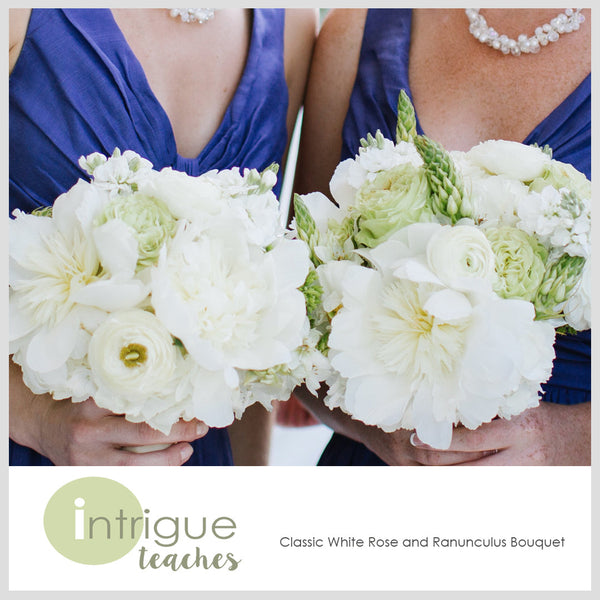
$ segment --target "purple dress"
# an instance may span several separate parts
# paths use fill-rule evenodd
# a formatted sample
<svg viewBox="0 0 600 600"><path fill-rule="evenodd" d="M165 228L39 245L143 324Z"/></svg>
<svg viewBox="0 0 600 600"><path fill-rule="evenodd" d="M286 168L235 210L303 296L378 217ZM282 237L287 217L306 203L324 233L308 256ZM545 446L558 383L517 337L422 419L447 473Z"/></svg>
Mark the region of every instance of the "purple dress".
<svg viewBox="0 0 600 600"><path fill-rule="evenodd" d="M360 145L360 139L380 128L385 138L394 139L397 116L397 101L400 90L404 89L410 97L408 69L412 13L411 9L369 9L367 16L363 37L358 70L343 128L342 160L354 157ZM591 178L591 78L589 74L573 93L567 98L528 135L524 143L550 146L556 159L570 164ZM574 404L591 401L591 333L589 330L573 335L558 336L555 346L556 355L551 379L544 386L544 401L565 404ZM334 434L320 460L319 465L385 465L383 461L363 445L339 434ZM417 130L420 135L424 133L419 123L417 114Z"/></svg>
<svg viewBox="0 0 600 600"><path fill-rule="evenodd" d="M286 121L288 94L284 71L283 55L284 9L254 9L251 39L245 68L233 98L216 133L197 157L189 158L178 155L170 120L151 89L142 68L108 9L33 9L23 48L9 80L9 193L10 212L17 207L27 212L50 203L86 175L78 166L79 157L96 151L110 155L116 147L132 150L151 161L156 169L171 167L195 176L212 169L224 169L236 166L262 169L274 162L281 163L287 140ZM205 437L193 443L194 453L186 465L231 465L232 458L227 429L211 429ZM10 465L52 465L47 458L10 440Z"/></svg>

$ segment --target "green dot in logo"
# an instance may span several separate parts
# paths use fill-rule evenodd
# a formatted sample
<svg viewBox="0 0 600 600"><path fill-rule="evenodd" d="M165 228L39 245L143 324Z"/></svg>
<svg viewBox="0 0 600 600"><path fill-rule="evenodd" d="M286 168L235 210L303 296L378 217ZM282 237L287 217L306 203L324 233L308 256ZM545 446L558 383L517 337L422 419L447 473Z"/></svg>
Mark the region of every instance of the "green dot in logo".
<svg viewBox="0 0 600 600"><path fill-rule="evenodd" d="M143 531L144 525L143 510L135 495L123 485L111 479L99 477L87 477L72 481L59 489L49 500L44 515L44 527L48 540L59 553L75 562L92 565L104 564L117 560L134 548Z"/></svg>

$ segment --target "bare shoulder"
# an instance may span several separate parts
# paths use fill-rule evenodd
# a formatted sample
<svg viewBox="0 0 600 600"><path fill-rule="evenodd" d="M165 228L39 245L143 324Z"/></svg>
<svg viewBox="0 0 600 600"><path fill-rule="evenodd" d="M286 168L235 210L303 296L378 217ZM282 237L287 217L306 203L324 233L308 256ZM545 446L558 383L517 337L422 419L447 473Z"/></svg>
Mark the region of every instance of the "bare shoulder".
<svg viewBox="0 0 600 600"><path fill-rule="evenodd" d="M9 72L11 72L16 62L22 47L26 35L31 9L13 8L9 10Z"/></svg>

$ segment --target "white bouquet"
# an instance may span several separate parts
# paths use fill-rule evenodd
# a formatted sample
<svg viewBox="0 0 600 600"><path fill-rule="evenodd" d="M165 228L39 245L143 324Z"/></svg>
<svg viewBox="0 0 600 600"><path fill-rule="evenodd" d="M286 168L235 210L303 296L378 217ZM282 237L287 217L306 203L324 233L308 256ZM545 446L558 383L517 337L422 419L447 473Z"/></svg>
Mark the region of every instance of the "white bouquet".
<svg viewBox="0 0 600 600"><path fill-rule="evenodd" d="M75 403L93 397L98 405L167 433L176 420L198 418L214 428L228 425L250 405L258 401L270 410L272 400L287 400L294 387L306 381L314 392L326 362L314 346L320 336L310 328L302 288L312 267L305 242L287 239L279 222L278 202L271 189L276 181L276 165L263 171L232 169L193 177L169 168L157 171L135 152L116 150L110 158L97 153L80 158L80 165L91 175L91 182L82 180L55 200L53 207L29 214L16 210L9 224L10 352L21 367L26 385L36 394L50 393L55 399L71 398Z"/></svg>
<svg viewBox="0 0 600 600"><path fill-rule="evenodd" d="M416 134L414 110L404 91L399 98L397 141L385 139L379 131L363 140L357 156L339 163L329 185L335 204L319 192L295 197L294 237L307 241L318 279L309 312L313 325L321 331L320 347L332 363L325 403L384 430L415 429L420 439L435 448L449 448L455 423L473 429L497 416L508 418L540 403L541 384L551 376L556 332L590 328L590 182L571 166L552 159L549 150L501 140L484 142L465 153L447 152L432 140Z"/></svg>

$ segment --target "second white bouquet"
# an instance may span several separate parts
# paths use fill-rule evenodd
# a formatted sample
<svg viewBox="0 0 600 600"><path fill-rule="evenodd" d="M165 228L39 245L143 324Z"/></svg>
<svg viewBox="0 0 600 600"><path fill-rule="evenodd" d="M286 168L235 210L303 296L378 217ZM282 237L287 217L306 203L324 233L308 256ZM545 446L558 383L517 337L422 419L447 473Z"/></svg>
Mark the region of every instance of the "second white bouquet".
<svg viewBox="0 0 600 600"><path fill-rule="evenodd" d="M552 159L550 150L502 140L487 141L466 152L447 152L433 140L417 134L414 110L405 92L400 93L396 141L387 139L379 132L364 139L355 157L339 163L329 185L334 202L318 192L295 198L294 236L308 242L318 282L313 285L310 319L322 336L319 344L332 365L325 402L331 408L338 407L356 419L389 431L414 428L422 441L441 450L450 446L454 426L460 423L472 430L496 417L509 418L539 404L543 384L552 374L555 334L590 328L591 184L571 166Z"/></svg>
<svg viewBox="0 0 600 600"><path fill-rule="evenodd" d="M56 399L70 398L76 402L93 397L98 405L167 433L176 420L198 418L214 428L228 425L250 405L258 401L270 410L272 400L287 400L295 386L305 382L314 390L327 363L314 346L320 336L311 331L302 289L311 266L305 242L286 239L280 223L278 203L272 189L276 181L276 167L264 171L231 169L193 177L169 168L157 172L149 162L133 152L116 150L110 158L96 153L80 159L80 165L91 175L91 182L82 180L55 201L53 207L29 215L17 210L10 222L9 274L10 352L22 369L25 383L35 394L49 393Z"/></svg>

